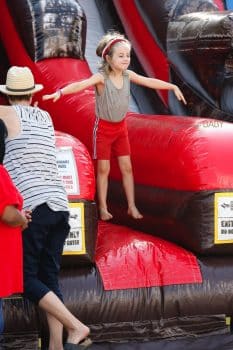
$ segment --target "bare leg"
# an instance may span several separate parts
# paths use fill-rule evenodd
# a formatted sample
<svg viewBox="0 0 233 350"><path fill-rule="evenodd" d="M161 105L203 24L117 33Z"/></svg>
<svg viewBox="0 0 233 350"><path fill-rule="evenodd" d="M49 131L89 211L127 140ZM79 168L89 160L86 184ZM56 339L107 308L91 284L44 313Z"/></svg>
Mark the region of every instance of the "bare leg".
<svg viewBox="0 0 233 350"><path fill-rule="evenodd" d="M63 324L50 314L51 313L46 312L47 322L48 320L49 332L49 350L63 350Z"/></svg>
<svg viewBox="0 0 233 350"><path fill-rule="evenodd" d="M108 212L107 205L107 197L108 183L108 179L110 168L110 161L108 160L98 160L97 163L97 188L99 207L100 219L106 221L112 219L112 215Z"/></svg>
<svg viewBox="0 0 233 350"><path fill-rule="evenodd" d="M49 317L50 327L52 326L53 337L52 344L59 343L61 335L61 323L66 329L68 334L67 341L71 343L77 344L88 336L90 332L89 328L81 322L70 312L56 295L52 292L48 292L39 302L39 306L44 310ZM58 330L58 334L56 334L56 330ZM53 350L53 348L49 349Z"/></svg>
<svg viewBox="0 0 233 350"><path fill-rule="evenodd" d="M122 179L123 185L126 195L128 206L128 215L132 216L135 219L140 219L143 217L141 213L138 210L135 204L134 185L134 181L133 177L131 161L130 156L120 156L122 157L118 157L118 162L120 170L122 175Z"/></svg>

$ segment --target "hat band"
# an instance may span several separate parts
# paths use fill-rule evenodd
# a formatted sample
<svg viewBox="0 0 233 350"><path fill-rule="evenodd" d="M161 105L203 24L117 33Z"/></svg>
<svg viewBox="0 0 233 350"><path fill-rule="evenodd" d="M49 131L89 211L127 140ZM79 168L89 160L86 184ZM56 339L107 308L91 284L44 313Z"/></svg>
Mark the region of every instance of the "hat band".
<svg viewBox="0 0 233 350"><path fill-rule="evenodd" d="M25 92L33 90L35 87L35 85L32 86L32 87L24 89L16 89L10 88L6 86L6 90L10 91L11 92Z"/></svg>

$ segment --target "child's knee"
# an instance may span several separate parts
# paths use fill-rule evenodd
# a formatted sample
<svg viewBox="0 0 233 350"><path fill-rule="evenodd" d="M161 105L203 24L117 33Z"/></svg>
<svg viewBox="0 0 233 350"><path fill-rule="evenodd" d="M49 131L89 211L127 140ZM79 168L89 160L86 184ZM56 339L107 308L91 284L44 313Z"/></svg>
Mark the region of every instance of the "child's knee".
<svg viewBox="0 0 233 350"><path fill-rule="evenodd" d="M131 175L132 173L132 167L130 163L129 164L127 163L128 164L123 164L121 167L121 173L127 175Z"/></svg>

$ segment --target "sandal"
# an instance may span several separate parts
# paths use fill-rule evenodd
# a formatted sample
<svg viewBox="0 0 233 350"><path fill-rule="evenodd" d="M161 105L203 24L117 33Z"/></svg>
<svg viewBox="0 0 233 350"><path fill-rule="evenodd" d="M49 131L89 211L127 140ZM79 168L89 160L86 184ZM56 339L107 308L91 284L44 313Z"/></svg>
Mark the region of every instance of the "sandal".
<svg viewBox="0 0 233 350"><path fill-rule="evenodd" d="M92 340L89 338L85 338L85 339L78 343L79 344L75 344L67 342L66 342L64 346L64 350L84 350L88 348L88 347L92 345Z"/></svg>

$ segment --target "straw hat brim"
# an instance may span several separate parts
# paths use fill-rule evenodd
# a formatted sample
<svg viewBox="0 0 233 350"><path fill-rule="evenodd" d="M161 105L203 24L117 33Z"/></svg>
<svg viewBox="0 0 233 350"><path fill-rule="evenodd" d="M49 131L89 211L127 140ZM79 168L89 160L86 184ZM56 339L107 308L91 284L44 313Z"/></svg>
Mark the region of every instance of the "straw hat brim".
<svg viewBox="0 0 233 350"><path fill-rule="evenodd" d="M35 84L35 85L32 89L28 89L23 91L24 90L19 91L21 90L15 91L17 90L9 90L6 85L0 85L0 92L2 92L4 94L10 95L14 96L27 95L38 92L44 88L45 87L41 84Z"/></svg>

